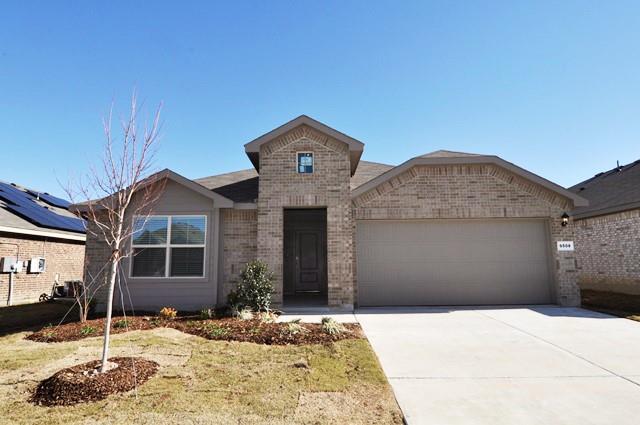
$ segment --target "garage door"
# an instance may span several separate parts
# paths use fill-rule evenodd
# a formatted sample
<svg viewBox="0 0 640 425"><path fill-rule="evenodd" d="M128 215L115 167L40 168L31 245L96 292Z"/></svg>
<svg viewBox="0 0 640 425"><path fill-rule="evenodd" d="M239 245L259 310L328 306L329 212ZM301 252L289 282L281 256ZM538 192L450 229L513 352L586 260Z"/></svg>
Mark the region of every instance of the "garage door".
<svg viewBox="0 0 640 425"><path fill-rule="evenodd" d="M540 220L432 220L428 221L358 221L357 226L357 269L359 306L404 305L454 305L531 304L550 303L551 297L547 232L545 222Z"/></svg>

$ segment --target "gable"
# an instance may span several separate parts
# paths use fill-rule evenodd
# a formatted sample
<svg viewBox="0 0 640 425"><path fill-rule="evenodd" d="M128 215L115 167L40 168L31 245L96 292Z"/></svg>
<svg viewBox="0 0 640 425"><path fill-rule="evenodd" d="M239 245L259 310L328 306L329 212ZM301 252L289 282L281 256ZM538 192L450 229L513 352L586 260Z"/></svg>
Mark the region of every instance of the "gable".
<svg viewBox="0 0 640 425"><path fill-rule="evenodd" d="M363 143L322 123L304 115L303 115L245 144L245 151L257 171L260 172L260 156L264 154L268 154L279 149L288 144L296 141L303 137L337 151L344 150L349 153L351 175L354 174L363 151L364 145Z"/></svg>
<svg viewBox="0 0 640 425"><path fill-rule="evenodd" d="M551 203L561 204L568 203L569 207L589 205L587 200L552 182L525 170L496 156L477 155L461 156L428 156L416 157L398 166L362 185L352 192L352 199L356 200L361 197L374 196L376 191L384 191L386 186L393 185L406 178L406 173L411 172L412 168L419 166L441 167L445 169L457 166L493 166L487 169L493 170L494 177L516 185L526 192L533 194Z"/></svg>
<svg viewBox="0 0 640 425"><path fill-rule="evenodd" d="M352 199L357 218L416 218L530 217L545 217L559 214L570 209L572 205L571 200L494 164L452 164L450 165L416 165L393 177L388 179L366 192Z"/></svg>

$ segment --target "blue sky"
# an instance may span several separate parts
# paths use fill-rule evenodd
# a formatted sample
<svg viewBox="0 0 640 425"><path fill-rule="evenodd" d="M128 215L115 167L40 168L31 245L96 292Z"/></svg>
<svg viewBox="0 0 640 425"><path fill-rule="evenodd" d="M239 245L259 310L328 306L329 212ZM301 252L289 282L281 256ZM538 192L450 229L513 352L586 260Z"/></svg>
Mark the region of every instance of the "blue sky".
<svg viewBox="0 0 640 425"><path fill-rule="evenodd" d="M337 2L324 1L188 2L34 2L4 2L0 19L0 145L2 152L0 178L57 194L63 193L54 179L85 171L88 163L101 153L103 142L101 121L114 98L122 113L134 86L149 109L163 100L163 138L157 168L168 167L190 179L250 167L241 145L301 114L307 114L366 143L363 159L399 165L410 157L439 149L495 154L566 187L607 168L640 159L640 1L547 1Z"/></svg>

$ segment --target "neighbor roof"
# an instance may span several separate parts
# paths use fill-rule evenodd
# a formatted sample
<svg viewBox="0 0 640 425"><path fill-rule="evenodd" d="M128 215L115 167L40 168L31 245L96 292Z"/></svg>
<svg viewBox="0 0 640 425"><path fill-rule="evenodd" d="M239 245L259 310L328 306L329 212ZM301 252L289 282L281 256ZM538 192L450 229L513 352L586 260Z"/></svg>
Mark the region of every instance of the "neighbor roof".
<svg viewBox="0 0 640 425"><path fill-rule="evenodd" d="M258 192L259 178L255 169L246 169L239 171L206 177L194 179L195 182L235 202L241 203L254 202L258 197ZM383 173L393 168L394 166L380 163L365 161L360 161L355 173L351 178L350 186L352 190Z"/></svg>
<svg viewBox="0 0 640 425"><path fill-rule="evenodd" d="M82 220L68 210L68 201L52 196L47 193L30 189L14 184L0 181L0 205L0 231L4 232L85 241Z"/></svg>
<svg viewBox="0 0 640 425"><path fill-rule="evenodd" d="M589 206L577 208L571 213L576 218L584 218L593 216L613 213L631 209L640 208L640 159L632 163L597 174L593 177L571 187L570 190L589 200Z"/></svg>
<svg viewBox="0 0 640 425"><path fill-rule="evenodd" d="M269 132L244 145L246 153L257 171L259 168L259 155L261 146L294 129L302 125L306 125L337 140L346 143L349 147L350 155L351 175L355 173L357 167L364 148L364 144L357 140L322 123L305 115L300 116Z"/></svg>
<svg viewBox="0 0 640 425"><path fill-rule="evenodd" d="M575 206L584 206L588 205L588 201L572 192L554 183L524 169L493 155L483 155L470 153L439 150L427 154L415 157L398 166L391 169L360 186L352 192L352 197L357 197L400 174L416 165L438 165L461 164L495 164L540 185L573 201Z"/></svg>

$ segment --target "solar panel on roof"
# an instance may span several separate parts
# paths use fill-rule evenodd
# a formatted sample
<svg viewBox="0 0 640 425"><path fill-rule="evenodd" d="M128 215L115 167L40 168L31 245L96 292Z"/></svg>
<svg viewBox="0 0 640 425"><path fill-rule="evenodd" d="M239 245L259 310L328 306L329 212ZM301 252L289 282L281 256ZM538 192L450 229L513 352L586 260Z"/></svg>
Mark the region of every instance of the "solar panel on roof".
<svg viewBox="0 0 640 425"><path fill-rule="evenodd" d="M53 206L68 209L71 204L69 201L56 197L47 193L43 193L30 190L28 190L29 193L36 197Z"/></svg>
<svg viewBox="0 0 640 425"><path fill-rule="evenodd" d="M35 197L30 193L22 191L11 185L0 182L0 197L6 204L5 208L19 216L39 226L56 229L77 232L85 233L85 224L83 220L73 217L66 217L36 203ZM52 197L60 201L65 201L58 198Z"/></svg>

